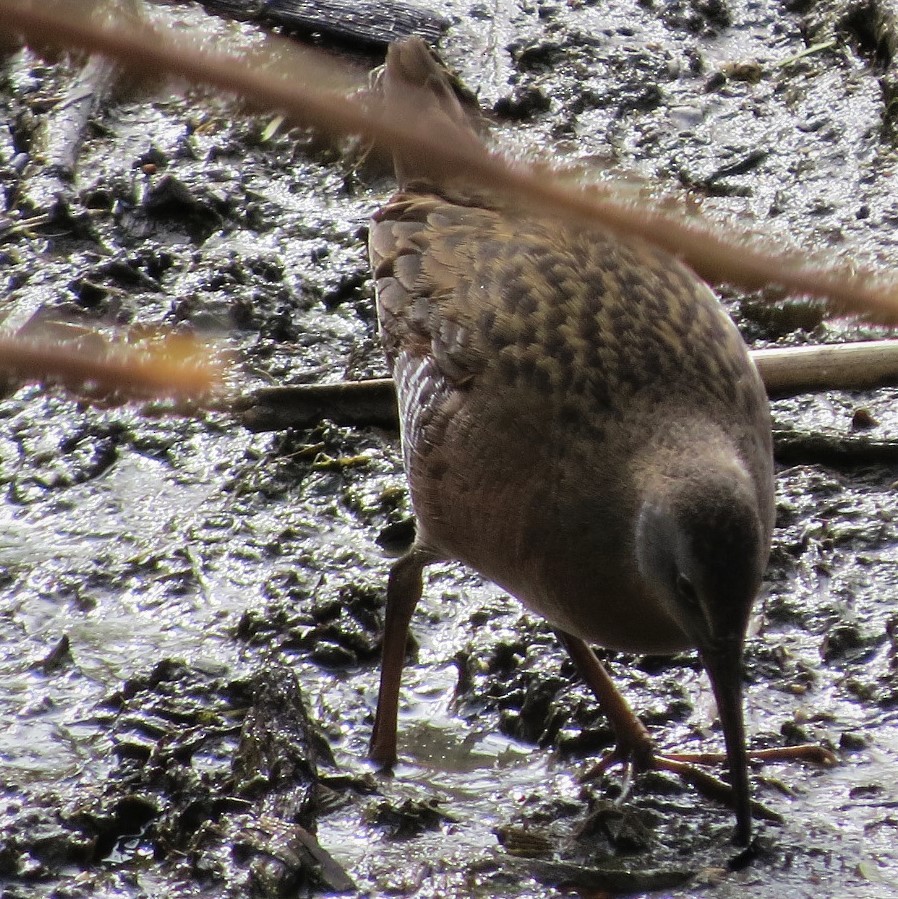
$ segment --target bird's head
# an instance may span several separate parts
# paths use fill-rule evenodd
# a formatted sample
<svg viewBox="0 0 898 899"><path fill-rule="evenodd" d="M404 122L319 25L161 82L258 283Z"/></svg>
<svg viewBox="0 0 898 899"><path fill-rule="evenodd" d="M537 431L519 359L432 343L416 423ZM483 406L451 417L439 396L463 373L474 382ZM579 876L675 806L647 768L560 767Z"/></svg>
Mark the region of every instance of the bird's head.
<svg viewBox="0 0 898 899"><path fill-rule="evenodd" d="M724 463L692 464L675 475L668 473L643 494L635 535L637 564L641 575L667 613L697 649L711 682L723 728L737 819L734 841L747 845L751 834L751 814L742 702L742 651L752 605L758 592L769 552L769 526L764 519L765 501L747 471L736 459Z"/></svg>

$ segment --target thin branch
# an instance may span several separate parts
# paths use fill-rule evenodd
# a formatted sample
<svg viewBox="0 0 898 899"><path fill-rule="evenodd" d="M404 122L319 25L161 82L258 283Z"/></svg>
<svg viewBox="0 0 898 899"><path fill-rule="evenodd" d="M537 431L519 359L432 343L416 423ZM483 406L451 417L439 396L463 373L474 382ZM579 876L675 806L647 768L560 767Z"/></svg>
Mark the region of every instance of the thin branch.
<svg viewBox="0 0 898 899"><path fill-rule="evenodd" d="M148 347L132 347L109 343L102 347L81 348L56 342L15 337L0 338L0 372L21 380L52 381L77 390L87 385L131 398L142 398L166 396L184 398L204 397L220 385L223 373L222 365L210 358L209 352L192 338L171 335Z"/></svg>
<svg viewBox="0 0 898 899"><path fill-rule="evenodd" d="M376 426L398 431L399 421L394 382L388 378L359 381L346 381L333 384L317 384L264 388L240 398L233 406L245 427L255 431L281 430L290 427L310 427L326 417L345 425Z"/></svg>
<svg viewBox="0 0 898 899"><path fill-rule="evenodd" d="M751 354L760 372L769 396L780 397L801 393L836 389L847 390L859 390L898 385L898 340L881 340L844 344L753 350Z"/></svg>

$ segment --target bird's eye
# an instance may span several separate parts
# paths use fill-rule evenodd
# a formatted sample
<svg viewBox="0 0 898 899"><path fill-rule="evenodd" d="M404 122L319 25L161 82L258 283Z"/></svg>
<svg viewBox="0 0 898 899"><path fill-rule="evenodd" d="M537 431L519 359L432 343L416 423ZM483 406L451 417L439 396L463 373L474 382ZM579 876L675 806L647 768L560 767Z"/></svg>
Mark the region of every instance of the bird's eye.
<svg viewBox="0 0 898 899"><path fill-rule="evenodd" d="M693 584L685 575L678 572L675 583L677 594L680 600L690 607L697 608L699 604L697 593Z"/></svg>

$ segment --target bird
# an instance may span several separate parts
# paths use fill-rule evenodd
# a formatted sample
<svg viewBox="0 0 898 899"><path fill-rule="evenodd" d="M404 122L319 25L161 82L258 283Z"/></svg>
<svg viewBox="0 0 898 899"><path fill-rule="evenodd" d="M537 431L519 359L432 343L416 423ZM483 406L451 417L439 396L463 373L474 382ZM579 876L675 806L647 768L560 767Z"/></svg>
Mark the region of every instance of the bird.
<svg viewBox="0 0 898 899"><path fill-rule="evenodd" d="M417 526L414 544L392 567L388 577L379 695L368 755L384 767L396 762L398 705L409 624L423 590L423 569L435 562L461 562L508 592L553 627L608 717L616 735L612 759L643 768L683 769L676 755L664 756L616 687L592 647L662 655L695 649L711 682L723 730L737 845L751 843L752 813L742 695L742 659L747 626L769 557L775 513L771 423L767 395L741 335L709 287L683 263L661 248L608 229L549 217L454 175L444 178L427 158L407 150L394 155L398 192L372 215L368 240L379 331L398 396L402 456ZM411 97L423 122L458 143L480 141L471 113L436 54L419 38L391 44L381 78L384 101L407 114Z"/></svg>

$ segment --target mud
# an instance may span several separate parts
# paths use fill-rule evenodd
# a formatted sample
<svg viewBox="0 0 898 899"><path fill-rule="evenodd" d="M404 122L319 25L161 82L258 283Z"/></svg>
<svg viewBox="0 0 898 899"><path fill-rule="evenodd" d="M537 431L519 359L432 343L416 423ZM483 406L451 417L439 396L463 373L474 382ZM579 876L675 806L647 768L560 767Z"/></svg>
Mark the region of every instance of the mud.
<svg viewBox="0 0 898 899"><path fill-rule="evenodd" d="M395 433L324 422L310 429L251 434L229 410L201 412L171 405L118 406L51 388L6 384L0 408L0 878L3 897L244 895L335 892L429 896L590 894L886 897L898 893L896 758L898 751L897 467L846 455L826 462L793 454L780 465L773 557L747 652L747 722L754 748L814 740L837 752L835 769L770 764L752 774L757 797L785 820L762 823L752 859L734 856L731 814L665 774L642 775L619 806L619 771L585 784L579 778L612 742L609 728L546 629L495 588L456 566L435 566L414 623L415 648L404 679L399 768L390 779L364 761L375 699L384 584L389 563L377 539L410 515ZM0 266L4 331L60 321L65 328L187 328L219 341L239 359L240 389L382 375L364 248L365 222L391 185L299 131L268 130L271 118L184 84L120 82L93 117L71 182L44 179L39 126L80 70L78 58L9 48L0 74ZM887 267L893 258L896 206L893 67L895 11L887 2L555 2L449 3L442 52L496 118L495 140L517 155L550 157L585 179L621 178L626 191L687 203L710 221L747 228L780 246ZM719 745L710 691L693 655L670 658L606 656L615 679L664 748L704 749ZM898 438L894 389L861 394L829 393L774 402L777 429L841 438L858 432L885 443ZM775 314L752 296L725 289L724 299L754 346L858 339L882 330L825 321L816 306L798 302ZM244 53L262 39L253 27L211 18L187 2L150 8L222 47Z"/></svg>

